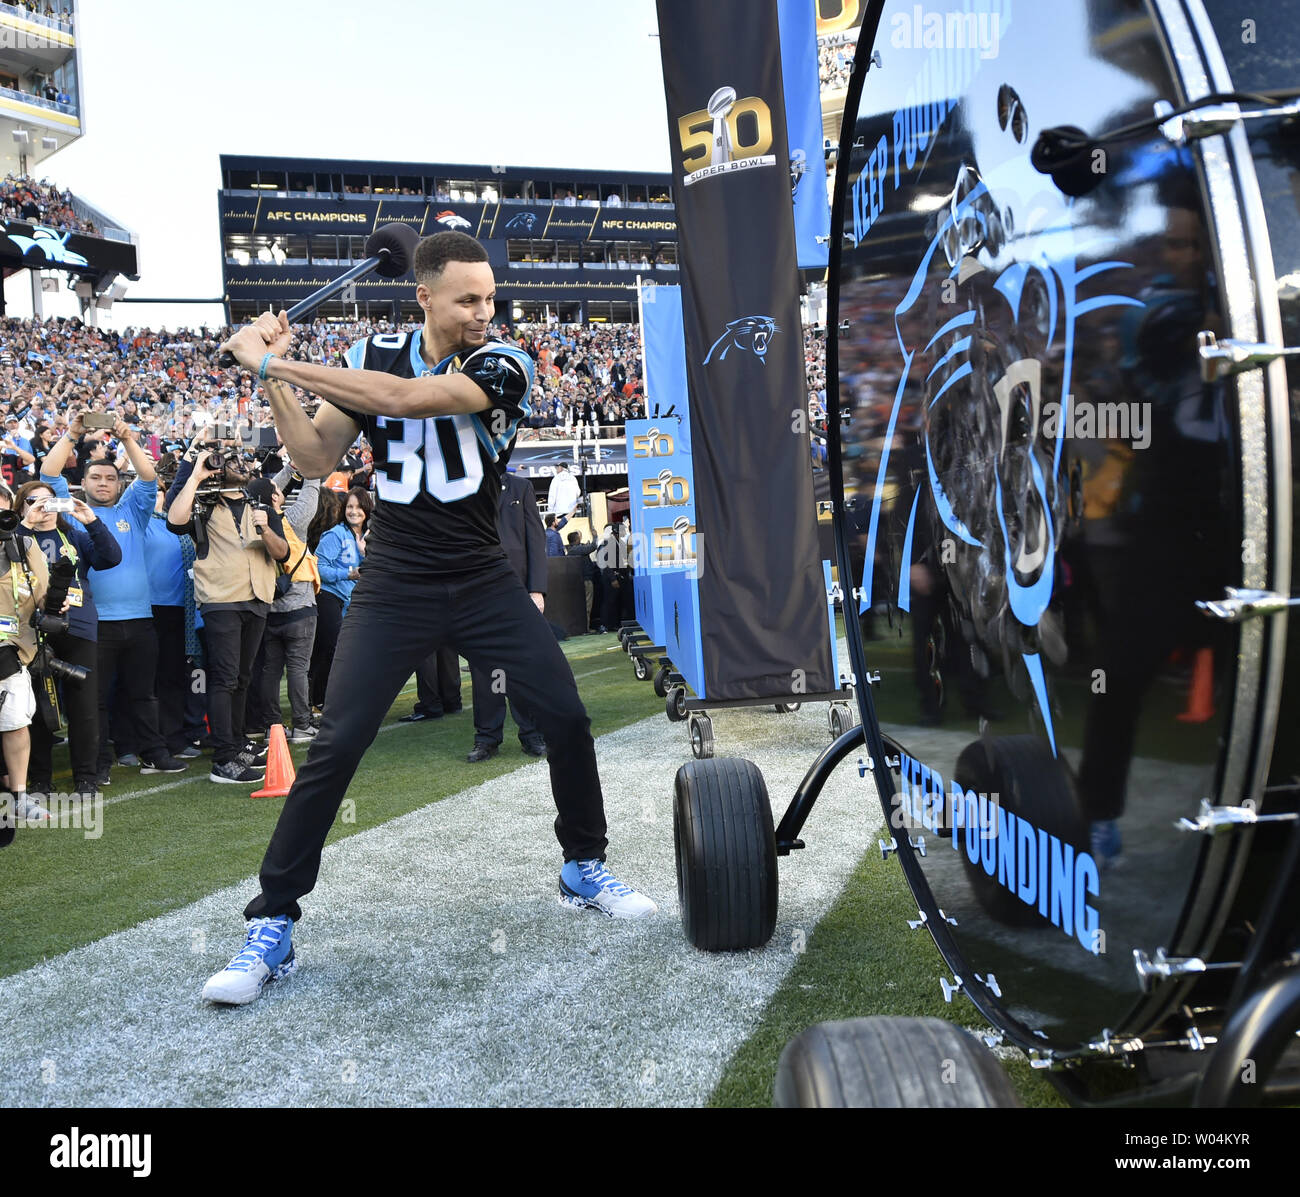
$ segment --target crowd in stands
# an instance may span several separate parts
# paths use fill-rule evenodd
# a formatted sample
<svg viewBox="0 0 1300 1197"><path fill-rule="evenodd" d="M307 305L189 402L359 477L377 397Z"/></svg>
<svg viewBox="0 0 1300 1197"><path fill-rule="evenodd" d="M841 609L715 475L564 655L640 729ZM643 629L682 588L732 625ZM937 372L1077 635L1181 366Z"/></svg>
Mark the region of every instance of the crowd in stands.
<svg viewBox="0 0 1300 1197"><path fill-rule="evenodd" d="M0 319L0 393L8 402L8 411L20 415L31 438L55 429L73 402L97 410L120 410L147 435L164 442L189 438L204 427L243 418L255 428L269 426L270 414L248 375L237 376L215 366L217 347L228 334L228 329L151 329L100 330L71 319ZM511 332L499 326L494 333L525 348L537 361L532 428L571 427L576 423L617 425L644 412L639 334L632 325L554 325ZM371 333L393 331L386 323L336 323L320 321L301 326L292 353L302 360L339 365L348 347Z"/></svg>
<svg viewBox="0 0 1300 1197"><path fill-rule="evenodd" d="M79 217L74 210L72 192L59 189L47 180L38 181L28 176L16 176L10 173L0 183L0 216L7 220L20 220L33 224L38 224L64 232L71 231L95 235L97 231L93 223Z"/></svg>
<svg viewBox="0 0 1300 1197"><path fill-rule="evenodd" d="M2 0L4 8L18 10L19 14L38 17L42 16L66 29L72 29L72 9L69 0L56 4L51 0Z"/></svg>
<svg viewBox="0 0 1300 1197"><path fill-rule="evenodd" d="M847 87L852 73L852 64L856 50L858 33L855 29L852 33L835 34L818 39L819 69L819 81L822 90L839 90Z"/></svg>
<svg viewBox="0 0 1300 1197"><path fill-rule="evenodd" d="M645 412L639 328L634 325L593 325L572 324L545 326L530 330L520 329L513 340L532 355L536 364L532 404L535 414L526 422L533 428L556 427L570 429L575 425L620 426L628 419L642 418Z"/></svg>

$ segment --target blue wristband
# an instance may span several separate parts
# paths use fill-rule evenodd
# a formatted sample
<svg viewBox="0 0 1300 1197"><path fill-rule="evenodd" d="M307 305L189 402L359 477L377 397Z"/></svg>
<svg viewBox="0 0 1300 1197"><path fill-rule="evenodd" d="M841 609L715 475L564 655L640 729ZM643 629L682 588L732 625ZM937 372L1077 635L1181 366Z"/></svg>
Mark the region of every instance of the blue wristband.
<svg viewBox="0 0 1300 1197"><path fill-rule="evenodd" d="M267 366L270 361L277 356L269 351L263 358L260 364L258 372L259 379L263 381L267 381Z"/></svg>

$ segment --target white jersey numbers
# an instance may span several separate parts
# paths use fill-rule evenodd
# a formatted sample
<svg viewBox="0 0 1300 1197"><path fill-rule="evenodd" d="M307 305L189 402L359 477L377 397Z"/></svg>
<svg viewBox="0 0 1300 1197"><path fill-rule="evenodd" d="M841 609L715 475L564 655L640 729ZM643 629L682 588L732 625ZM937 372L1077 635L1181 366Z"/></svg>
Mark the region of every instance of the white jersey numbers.
<svg viewBox="0 0 1300 1197"><path fill-rule="evenodd" d="M422 420L400 420L379 416L374 419L379 429L391 429L386 442L388 469L377 469L377 485L380 498L386 502L409 504L418 496L421 485L441 503L451 503L477 493L483 478L483 468L471 416L466 413ZM391 475L400 468L398 476Z"/></svg>

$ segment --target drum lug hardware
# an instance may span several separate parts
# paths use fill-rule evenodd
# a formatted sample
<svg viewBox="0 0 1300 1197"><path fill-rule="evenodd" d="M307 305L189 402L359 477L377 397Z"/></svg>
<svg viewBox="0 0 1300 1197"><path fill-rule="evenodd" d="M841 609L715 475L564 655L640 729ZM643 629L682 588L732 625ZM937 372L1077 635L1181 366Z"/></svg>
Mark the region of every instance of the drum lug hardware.
<svg viewBox="0 0 1300 1197"><path fill-rule="evenodd" d="M926 857L926 846L924 837L919 837L915 839L908 837L909 843L912 848L916 850L921 857Z"/></svg>
<svg viewBox="0 0 1300 1197"><path fill-rule="evenodd" d="M860 603L863 601L865 593L863 587L854 587L851 592L853 598Z"/></svg>
<svg viewBox="0 0 1300 1197"><path fill-rule="evenodd" d="M1231 623L1238 623L1250 618L1274 614L1295 606L1300 606L1300 598L1293 598L1271 591L1227 587L1224 598L1217 600L1198 600L1195 605L1207 616Z"/></svg>
<svg viewBox="0 0 1300 1197"><path fill-rule="evenodd" d="M1259 815L1252 805L1236 806L1213 806L1208 799L1202 799L1198 816L1193 819L1181 818L1174 825L1178 830L1216 834L1223 830L1245 825L1268 822L1292 822L1300 818L1296 812L1285 812L1267 815Z"/></svg>
<svg viewBox="0 0 1300 1197"><path fill-rule="evenodd" d="M846 335L850 332L851 326L851 322L847 320L838 322L838 332L842 335Z"/></svg>
<svg viewBox="0 0 1300 1197"><path fill-rule="evenodd" d="M826 592L828 598L835 602L842 602L844 598L844 592L840 586L837 584Z"/></svg>
<svg viewBox="0 0 1300 1197"><path fill-rule="evenodd" d="M901 768L901 761L899 755L893 755L885 758L886 767L896 771Z"/></svg>
<svg viewBox="0 0 1300 1197"><path fill-rule="evenodd" d="M951 1004L952 1000L954 996L963 992L963 982L960 976L955 975L951 983L946 977L940 977L940 984L944 997L946 1003Z"/></svg>
<svg viewBox="0 0 1300 1197"><path fill-rule="evenodd" d="M846 686L856 686L857 682L856 675L852 672L839 674L839 679L841 687Z"/></svg>
<svg viewBox="0 0 1300 1197"><path fill-rule="evenodd" d="M869 685L878 685L881 680L881 674L878 670L873 672L869 671L866 675L866 680Z"/></svg>
<svg viewBox="0 0 1300 1197"><path fill-rule="evenodd" d="M1002 993L994 975L990 972L987 976L981 977L977 972L975 979L983 983L988 990L996 997L1001 997Z"/></svg>
<svg viewBox="0 0 1300 1197"><path fill-rule="evenodd" d="M1135 967L1142 990L1149 993L1156 981L1182 976L1241 968L1240 962L1226 962L1208 963L1198 957L1177 958L1169 957L1163 947L1156 949L1153 959L1139 949L1134 949Z"/></svg>
<svg viewBox="0 0 1300 1197"><path fill-rule="evenodd" d="M1002 1030L996 1028L989 1031L982 1032L980 1036L983 1041L988 1048L993 1049L1001 1047L1004 1041L1004 1034Z"/></svg>
<svg viewBox="0 0 1300 1197"><path fill-rule="evenodd" d="M914 920L907 920L907 924L910 929L916 930L923 926L928 924L928 916L924 910L918 910L918 919ZM957 927L957 920L949 916L941 909L938 911L940 920Z"/></svg>
<svg viewBox="0 0 1300 1197"><path fill-rule="evenodd" d="M1040 1051L1032 1048L1028 1053L1030 1068L1042 1070L1056 1068L1058 1064L1055 1053L1050 1050ZM1042 1032L1035 1032L1036 1035Z"/></svg>
<svg viewBox="0 0 1300 1197"><path fill-rule="evenodd" d="M1210 384L1221 378L1266 365L1280 358L1300 356L1300 348L1291 348L1269 343L1259 343L1230 339L1217 339L1212 331L1202 331L1198 335L1202 380Z"/></svg>
<svg viewBox="0 0 1300 1197"><path fill-rule="evenodd" d="M875 767L873 759L869 757L867 758L859 758L857 764L857 768L860 778L865 778L868 772L873 771Z"/></svg>
<svg viewBox="0 0 1300 1197"><path fill-rule="evenodd" d="M1144 1043L1140 1038L1126 1039L1118 1039L1113 1037L1110 1029L1106 1027L1103 1031L1100 1039L1088 1044L1088 1049L1096 1053L1111 1056L1122 1054L1126 1056L1144 1050Z"/></svg>
<svg viewBox="0 0 1300 1197"><path fill-rule="evenodd" d="M879 840L882 861L887 861L889 854L897 851L897 842L892 836L887 843L883 840Z"/></svg>
<svg viewBox="0 0 1300 1197"><path fill-rule="evenodd" d="M1212 104L1177 116L1170 116L1160 127L1162 133L1173 144L1179 145L1226 132L1239 123L1250 120L1277 118L1292 118L1300 115L1300 100L1276 106L1242 111L1234 104ZM1168 116L1173 106L1162 100L1154 105L1154 113L1157 117Z"/></svg>

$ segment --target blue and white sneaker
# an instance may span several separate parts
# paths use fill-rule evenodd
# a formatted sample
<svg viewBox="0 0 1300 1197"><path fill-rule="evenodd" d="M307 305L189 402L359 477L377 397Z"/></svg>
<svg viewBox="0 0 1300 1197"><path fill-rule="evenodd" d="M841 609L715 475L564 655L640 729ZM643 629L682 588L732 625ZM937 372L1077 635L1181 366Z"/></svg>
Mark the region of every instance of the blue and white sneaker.
<svg viewBox="0 0 1300 1197"><path fill-rule="evenodd" d="M641 918L657 913L657 906L652 900L618 881L609 871L604 861L598 859L568 860L562 868L559 884L560 904L576 909L594 909L612 918Z"/></svg>
<svg viewBox="0 0 1300 1197"><path fill-rule="evenodd" d="M258 997L265 984L290 975L297 967L291 938L293 920L285 916L251 919L247 925L247 935L244 947L223 970L211 977L205 985L202 994L203 999L216 1003L240 1005L250 1003Z"/></svg>

